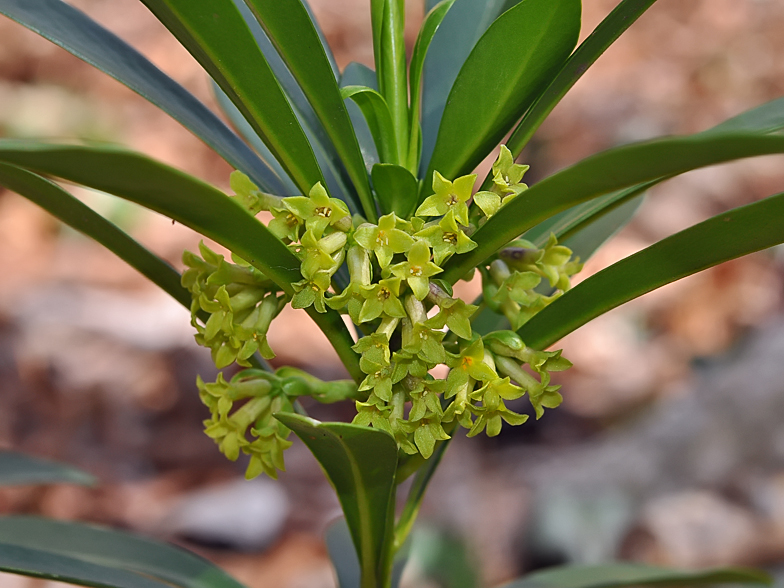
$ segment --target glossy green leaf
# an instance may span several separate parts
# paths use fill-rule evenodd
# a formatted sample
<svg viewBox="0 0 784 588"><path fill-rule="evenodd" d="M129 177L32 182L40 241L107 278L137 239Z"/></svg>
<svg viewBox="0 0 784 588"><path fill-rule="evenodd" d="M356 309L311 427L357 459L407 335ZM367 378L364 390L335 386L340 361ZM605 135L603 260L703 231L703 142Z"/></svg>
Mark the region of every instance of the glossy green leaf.
<svg viewBox="0 0 784 588"><path fill-rule="evenodd" d="M422 155L419 173L424 174L433 151L447 98L461 68L479 39L495 19L500 15L506 4L505 0L456 0L434 36L426 57L423 68L422 107ZM426 5L426 13L436 6L436 0L427 0Z"/></svg>
<svg viewBox="0 0 784 588"><path fill-rule="evenodd" d="M85 146L51 145L26 141L0 140L0 161L23 167L40 174L56 177L118 196L160 213L223 245L262 271L279 285L289 295L293 294L292 283L301 280L300 261L265 226L246 211L234 200L215 188L193 177L140 154L111 146ZM307 312L330 340L353 378L363 378L357 355L350 349L354 342L340 316L332 310L322 314L310 307Z"/></svg>
<svg viewBox="0 0 784 588"><path fill-rule="evenodd" d="M330 138L305 94L263 29L259 24L253 12L243 0L233 0L258 45L268 62L271 69L284 92L310 144L325 179L327 189L331 195L345 201L353 213L361 211L361 203ZM241 113L232 105L237 115L244 120Z"/></svg>
<svg viewBox="0 0 784 588"><path fill-rule="evenodd" d="M493 149L515 121L525 112L540 90L560 68L576 44L580 30L581 0L525 0L501 15L488 29L475 46L459 73L447 100L433 153L422 188L424 196L432 192L430 178L434 169L450 179L470 172Z"/></svg>
<svg viewBox="0 0 784 588"><path fill-rule="evenodd" d="M323 48L318 33L304 5L296 0L281 2L277 0L245 0L297 81L330 138L358 193L366 218L373 221L377 218L367 174L357 140L326 53Z"/></svg>
<svg viewBox="0 0 784 588"><path fill-rule="evenodd" d="M768 133L774 132L784 129L784 98L779 98L749 110L729 119L705 132L710 133L744 131Z"/></svg>
<svg viewBox="0 0 784 588"><path fill-rule="evenodd" d="M422 139L420 119L421 105L421 90L423 69L426 55L435 34L455 0L443 0L429 10L422 25L413 49L409 71L410 97L411 104L409 130L408 167L416 173L418 172Z"/></svg>
<svg viewBox="0 0 784 588"><path fill-rule="evenodd" d="M469 253L453 257L446 265L443 278L453 283L468 271L492 255L502 246L543 221L564 210L611 192L699 168L746 157L779 153L784 153L784 137L746 133L710 134L705 133L684 137L666 138L624 146L606 151L588 158L535 184L504 207L503 212L495 215L471 237L479 246Z"/></svg>
<svg viewBox="0 0 784 588"><path fill-rule="evenodd" d="M166 112L201 139L234 167L243 171L263 190L276 194L284 193L281 179L264 164L218 117L186 90L162 72L131 46L90 19L86 15L60 0L0 0L0 12L111 76Z"/></svg>
<svg viewBox="0 0 784 588"><path fill-rule="evenodd" d="M183 588L242 588L242 585L210 562L185 550L166 543L148 539L128 533L97 526L54 520L31 516L0 517L0 544L32 549L144 575Z"/></svg>
<svg viewBox="0 0 784 588"><path fill-rule="evenodd" d="M327 527L324 538L328 553L338 580L338 588L361 588L361 573L358 556L354 547L352 536L344 518L339 518Z"/></svg>
<svg viewBox="0 0 784 588"><path fill-rule="evenodd" d="M406 168L392 164L378 164L373 167L371 174L375 191L384 213L394 212L401 218L407 218L413 211L416 204L418 192L418 181Z"/></svg>
<svg viewBox="0 0 784 588"><path fill-rule="evenodd" d="M555 77L525 115L509 139L506 144L515 157L519 154L541 124L563 97L610 45L616 41L656 0L622 0L615 8L580 45L568 59Z"/></svg>
<svg viewBox="0 0 784 588"><path fill-rule="evenodd" d="M359 143L367 171L373 168L371 167L380 161L373 137L361 109L352 101L348 101L346 106ZM340 79L340 88L342 89L348 86L365 86L377 91L377 84L375 72L366 66L356 62L350 62L345 68Z"/></svg>
<svg viewBox="0 0 784 588"><path fill-rule="evenodd" d="M43 550L0 543L0 571L97 588L171 588L171 584L152 579L143 575L71 557L54 554Z"/></svg>
<svg viewBox="0 0 784 588"><path fill-rule="evenodd" d="M405 40L404 34L405 14L405 0L371 0L371 18L374 46L374 55L379 91L388 106L396 140L395 144L398 151L393 159L383 160L388 163L400 163L405 160L408 141L408 97Z"/></svg>
<svg viewBox="0 0 784 588"><path fill-rule="evenodd" d="M395 474L397 463L397 445L392 436L385 432L367 427L342 423L323 423L297 414L279 413L275 417L295 432L308 447L319 462L337 493L358 554L362 571L362 586L383 585L383 580L390 571L391 562L387 561L389 543L392 539L395 489Z"/></svg>
<svg viewBox="0 0 784 588"><path fill-rule="evenodd" d="M756 570L737 568L729 568L699 571L689 570L675 570L630 563L615 563L611 564L586 566L563 566L540 571L506 585L503 588L620 588L630 586L681 586L715 584L756 584L771 585L772 579L767 573Z"/></svg>
<svg viewBox="0 0 784 588"><path fill-rule="evenodd" d="M2 450L0 454L0 486L39 484L68 483L91 486L96 484L96 479L91 475L66 465L12 451Z"/></svg>
<svg viewBox="0 0 784 588"><path fill-rule="evenodd" d="M101 244L166 292L188 309L191 304L191 294L180 284L180 274L168 263L148 250L123 231L66 191L57 185L35 174L14 166L0 163L0 184L35 203L66 224Z"/></svg>
<svg viewBox="0 0 784 588"><path fill-rule="evenodd" d="M302 192L306 194L314 184L324 179L308 140L267 61L255 41L241 14L232 0L141 0L177 38L219 85L262 139L275 157L287 171Z"/></svg>
<svg viewBox="0 0 784 588"><path fill-rule="evenodd" d="M391 114L387 104L382 95L371 88L362 86L346 86L341 89L341 93L344 99L350 99L359 107L363 114L374 140L376 148L382 162L399 164L398 149Z"/></svg>
<svg viewBox="0 0 784 588"><path fill-rule="evenodd" d="M676 234L614 264L583 281L534 317L518 331L529 347L544 348L596 317L626 302L671 282L718 264L784 242L784 194L779 194L716 216Z"/></svg>

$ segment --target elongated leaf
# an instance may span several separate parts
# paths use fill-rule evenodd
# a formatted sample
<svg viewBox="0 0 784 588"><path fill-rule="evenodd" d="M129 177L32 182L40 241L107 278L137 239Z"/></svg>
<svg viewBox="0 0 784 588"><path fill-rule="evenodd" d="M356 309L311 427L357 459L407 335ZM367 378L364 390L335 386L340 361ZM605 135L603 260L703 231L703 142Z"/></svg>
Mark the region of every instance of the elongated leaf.
<svg viewBox="0 0 784 588"><path fill-rule="evenodd" d="M596 317L630 300L666 284L728 260L784 242L784 193L735 209L684 230L614 264L585 280L538 314L518 331L529 346L544 348Z"/></svg>
<svg viewBox="0 0 784 588"><path fill-rule="evenodd" d="M114 569L140 574L184 588L243 588L241 584L205 559L175 546L103 527L60 521L31 516L0 517L0 544L20 547L84 561Z"/></svg>
<svg viewBox="0 0 784 588"><path fill-rule="evenodd" d="M779 98L744 112L719 124L706 132L715 132L754 131L766 133L778 131L784 128L784 98Z"/></svg>
<svg viewBox="0 0 784 588"><path fill-rule="evenodd" d="M428 11L417 38L412 54L409 72L411 104L409 130L408 167L416 173L418 172L422 139L420 119L421 105L421 90L424 62L430 45L435 34L455 0L443 0Z"/></svg>
<svg viewBox="0 0 784 588"><path fill-rule="evenodd" d="M667 138L615 148L590 157L534 185L504 207L503 212L494 216L471 237L479 246L470 253L453 257L445 266L444 279L455 282L471 268L485 260L506 243L548 218L571 207L611 192L702 167L746 157L784 152L784 137L746 133L710 134L705 133L684 137Z"/></svg>
<svg viewBox="0 0 784 588"><path fill-rule="evenodd" d="M282 181L211 111L186 90L162 72L132 47L90 19L86 15L60 0L0 0L0 12L44 37L119 81L166 112L201 139L234 167L249 175L260 188L275 195L283 193Z"/></svg>
<svg viewBox="0 0 784 588"><path fill-rule="evenodd" d="M20 166L40 174L53 176L109 193L140 204L187 226L223 245L262 271L289 294L293 294L292 283L301 280L299 261L266 227L241 207L237 202L211 186L195 178L142 155L112 146L81 146L53 145L24 141L0 140L0 161ZM309 307L308 313L331 341L342 361L354 378L364 377L358 365L357 355L350 348L354 343L340 316L332 310L322 314Z"/></svg>
<svg viewBox="0 0 784 588"><path fill-rule="evenodd" d="M367 170L371 170L373 166L380 161L374 140L361 109L353 101L345 103L356 134ZM377 91L377 84L375 72L362 64L355 62L350 62L344 70L340 80L340 88L342 89L348 86L365 86Z"/></svg>
<svg viewBox="0 0 784 588"><path fill-rule="evenodd" d="M456 0L434 36L426 57L423 70L422 107L422 155L419 173L424 174L433 151L447 98L461 68L477 42L490 25L500 14L505 5L505 0ZM426 0L426 12L433 10L436 0Z"/></svg>
<svg viewBox="0 0 784 588"><path fill-rule="evenodd" d="M307 193L314 184L324 180L312 149L275 76L232 0L141 0L178 39L218 84L242 113L276 158L280 162L303 193Z"/></svg>
<svg viewBox="0 0 784 588"><path fill-rule="evenodd" d="M681 586L711 584L757 584L770 585L773 579L764 572L749 569L729 568L700 571L682 571L628 563L617 563L595 566L564 566L541 571L506 585L504 588L620 588L628 586Z"/></svg>
<svg viewBox="0 0 784 588"><path fill-rule="evenodd" d="M0 486L36 484L69 483L91 486L96 484L96 479L91 475L66 465L12 451L2 450L0 454Z"/></svg>
<svg viewBox="0 0 784 588"><path fill-rule="evenodd" d="M401 218L406 218L413 212L418 193L418 183L416 179L406 168L390 164L377 164L371 171L374 186L381 206L385 213L395 212Z"/></svg>
<svg viewBox="0 0 784 588"><path fill-rule="evenodd" d="M331 140L357 191L366 217L372 221L376 219L376 212L362 155L328 58L322 46L318 33L304 5L298 1L281 2L277 0L245 0L299 84Z"/></svg>
<svg viewBox="0 0 784 588"><path fill-rule="evenodd" d="M540 90L562 66L577 42L580 28L581 0L525 0L501 15L488 29L475 46L462 68L449 94L432 156L422 189L425 195L431 192L430 176L435 169L449 179L471 171L496 145L510 127L528 108Z"/></svg>
<svg viewBox="0 0 784 588"><path fill-rule="evenodd" d="M127 234L69 193L53 183L37 175L14 166L0 163L0 184L39 205L64 223L100 243L157 285L185 307L190 309L191 295L180 283L180 274L169 264L142 246Z"/></svg>
<svg viewBox="0 0 784 588"><path fill-rule="evenodd" d="M309 4L308 0L302 0L304 5L317 32L323 48L328 60L335 79L339 79L340 75L339 69L335 57L319 24L312 9Z"/></svg>
<svg viewBox="0 0 784 588"><path fill-rule="evenodd" d="M564 64L556 76L526 114L507 142L507 146L515 157L519 154L541 124L563 97L610 45L616 41L656 0L623 0L596 28L580 45Z"/></svg>
<svg viewBox="0 0 784 588"><path fill-rule="evenodd" d="M645 196L641 195L623 202L616 207L607 207L603 211L592 216L587 224L572 233L560 242L571 249L574 256L584 262L588 260L602 245L621 230L632 218L643 202Z"/></svg>
<svg viewBox="0 0 784 588"><path fill-rule="evenodd" d="M327 188L331 195L345 201L353 212L360 212L361 204L336 151L326 131L301 88L249 7L243 0L233 0L282 89L294 112L302 128L325 178ZM227 96L226 99L234 110L230 115L232 122L237 115L244 122L244 118ZM256 142L251 143L254 147L260 140L254 131ZM223 108L224 112L230 113L230 109ZM235 123L238 129L242 128Z"/></svg>
<svg viewBox="0 0 784 588"><path fill-rule="evenodd" d="M387 104L382 95L371 88L360 86L346 86L341 89L341 93L344 99L351 99L359 107L363 114L374 140L376 148L381 158L382 162L387 163L399 164L398 152L396 138L391 115Z"/></svg>
<svg viewBox="0 0 784 588"><path fill-rule="evenodd" d="M53 554L39 549L22 547L0 543L0 571L99 588L171 588L171 584L155 580L142 575L69 557Z"/></svg>
<svg viewBox="0 0 784 588"><path fill-rule="evenodd" d="M383 585L382 579L391 562L385 561L386 548L391 540L394 513L395 473L397 462L397 445L391 435L385 432L361 426L341 423L324 423L295 414L279 413L275 417L295 432L308 447L319 462L337 493L357 551L363 576L362 586Z"/></svg>
<svg viewBox="0 0 784 588"><path fill-rule="evenodd" d="M354 547L351 533L344 518L340 518L331 524L327 529L324 537L327 550L338 580L338 588L361 588L361 573L358 556Z"/></svg>

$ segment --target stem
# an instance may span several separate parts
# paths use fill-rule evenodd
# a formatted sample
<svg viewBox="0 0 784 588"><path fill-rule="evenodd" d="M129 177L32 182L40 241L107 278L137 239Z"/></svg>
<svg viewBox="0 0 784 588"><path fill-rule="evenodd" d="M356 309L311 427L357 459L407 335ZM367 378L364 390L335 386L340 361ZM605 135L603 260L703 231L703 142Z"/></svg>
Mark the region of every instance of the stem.
<svg viewBox="0 0 784 588"><path fill-rule="evenodd" d="M417 516L428 485L448 446L449 440L439 443L432 456L425 463L425 467L420 468L417 473L400 517L395 527L394 538L394 551L399 550L405 542L409 535ZM453 423L447 432L451 437L457 425Z"/></svg>

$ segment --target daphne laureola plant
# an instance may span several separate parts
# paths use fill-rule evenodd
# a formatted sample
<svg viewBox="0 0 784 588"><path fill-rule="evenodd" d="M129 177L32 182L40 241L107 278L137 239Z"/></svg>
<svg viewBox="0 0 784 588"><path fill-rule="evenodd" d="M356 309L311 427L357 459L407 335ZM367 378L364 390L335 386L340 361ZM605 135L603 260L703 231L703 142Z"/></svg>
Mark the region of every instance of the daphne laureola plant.
<svg viewBox="0 0 784 588"><path fill-rule="evenodd" d="M745 157L784 152L784 101L772 101L702 133L623 146L599 153L528 187L523 181L528 166L514 162L544 119L589 66L656 0L623 0L579 47L581 0L425 0L426 15L411 54L405 55L403 0L370 0L375 70L353 62L340 72L305 0L140 0L211 75L219 104L240 135L127 44L61 0L0 0L0 11L119 80L180 121L234 167L229 195L195 178L142 155L114 146L0 140L0 183L35 202L117 254L190 309L197 343L209 348L220 373L213 383L197 379L198 394L211 413L204 430L230 460L249 455L246 477L279 475L292 431L310 448L338 494L358 558L354 572L339 575L340 587L391 587L393 562L409 535L430 479L450 440L462 427L470 437L524 424L528 418L506 404L525 397L538 418L563 400L550 375L572 364L550 345L593 318L637 296L701 269L784 241L784 193L723 213L651 246L570 288L570 279L601 244L632 217L648 187L692 169ZM197 252L184 252L182 275L52 181L63 180L128 199L188 226L230 251L226 256L202 241ZM325 382L293 366L269 367L275 355L267 337L285 305L305 310L333 345L349 377ZM554 570L531 580L582 586L716 582L765 582L764 574L738 570L686 573L631 566ZM217 572L214 582L150 563L123 550L124 536L117 534L109 567L186 587L238 585ZM91 585L126 586L85 565L63 576L36 551L25 565L7 564L0 544L0 568ZM326 403L349 401L357 408L352 423L321 423L305 415L302 396ZM90 547L61 540L56 553L93 566ZM452 287L460 280L479 280L483 293L475 300L463 300ZM414 477L396 517L396 489L409 477ZM496 159L484 180L473 171L491 153ZM48 529L50 544L65 536L60 527Z"/></svg>

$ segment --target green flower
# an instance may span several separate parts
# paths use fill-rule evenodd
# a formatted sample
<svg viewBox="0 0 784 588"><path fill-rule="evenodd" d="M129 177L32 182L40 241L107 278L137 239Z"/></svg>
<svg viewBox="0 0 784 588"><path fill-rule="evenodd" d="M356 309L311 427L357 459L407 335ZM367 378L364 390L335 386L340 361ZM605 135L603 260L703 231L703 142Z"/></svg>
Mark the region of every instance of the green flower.
<svg viewBox="0 0 784 588"><path fill-rule="evenodd" d="M345 223L344 218L349 217L348 229L350 226L350 213L344 202L335 198L330 198L320 181L310 191L308 197L301 196L289 197L283 199L284 206L297 217L304 220L306 229L311 230L320 237L326 227L338 225L342 228Z"/></svg>
<svg viewBox="0 0 784 588"><path fill-rule="evenodd" d="M390 267L391 272L399 278L406 281L418 300L422 300L427 296L429 289L429 277L442 272L442 269L430 261L430 249L425 241L416 241L407 254L408 261L400 263Z"/></svg>
<svg viewBox="0 0 784 588"><path fill-rule="evenodd" d="M406 352L417 355L421 359L428 363L434 365L446 362L446 353L443 347L442 341L445 335L444 331L434 330L422 323L414 323L409 319L405 319L403 330L403 342L402 349Z"/></svg>
<svg viewBox="0 0 784 588"><path fill-rule="evenodd" d="M352 348L356 352L361 354L360 366L364 373L369 373L376 371L378 366L389 366L390 362L390 358L389 341L385 334L375 333L374 334L360 338Z"/></svg>
<svg viewBox="0 0 784 588"><path fill-rule="evenodd" d="M442 329L445 325L458 336L464 339L470 340L472 336L472 331L470 319L477 310L478 306L467 304L461 299L456 299L448 298L438 302L439 308L439 313L426 321L424 324L434 329Z"/></svg>
<svg viewBox="0 0 784 588"><path fill-rule="evenodd" d="M424 418L417 423L418 425L414 430L414 441L418 450L426 460L430 458L434 450L436 441L450 439L450 437L444 430L439 420Z"/></svg>
<svg viewBox="0 0 784 588"><path fill-rule="evenodd" d="M380 266L386 269L395 253L402 253L410 249L415 240L407 233L397 227L401 220L393 212L380 218L377 225L367 224L361 224L354 234L355 241L368 251L374 251Z"/></svg>
<svg viewBox="0 0 784 588"><path fill-rule="evenodd" d="M485 350L481 339L478 339L463 349L459 355L448 354L446 363L451 369L447 379L447 389L458 388L466 383L469 379L484 381L492 380L498 377L492 364L492 360L487 357L490 353Z"/></svg>
<svg viewBox="0 0 784 588"><path fill-rule="evenodd" d="M403 318L407 315L402 303L399 298L400 290L401 278L394 278L382 279L376 284L360 287L361 294L364 300L357 322L362 323L374 320L384 314L389 317Z"/></svg>
<svg viewBox="0 0 784 588"><path fill-rule="evenodd" d="M330 286L330 274L325 271L317 271L311 278L302 280L294 283L292 285L296 293L292 299L291 304L293 308L300 309L304 309L313 305L318 313L325 313L325 294Z"/></svg>
<svg viewBox="0 0 784 588"><path fill-rule="evenodd" d="M393 367L392 380L395 384L409 375L420 378L424 378L430 368L427 363L416 354L403 350L393 352L392 361Z"/></svg>
<svg viewBox="0 0 784 588"><path fill-rule="evenodd" d="M445 216L436 224L428 227L416 233L415 236L427 242L433 249L435 264L440 265L452 255L465 253L477 247L477 244L470 239L457 224L453 210L449 210Z"/></svg>
<svg viewBox="0 0 784 588"><path fill-rule="evenodd" d="M473 187L477 176L473 174L460 177L453 182L444 178L439 172L434 171L432 188L435 193L424 200L416 212L416 216L423 217L442 216L452 209L456 220L466 227L469 223L467 202L471 197Z"/></svg>
<svg viewBox="0 0 784 588"><path fill-rule="evenodd" d="M443 410L441 405L440 396L444 391L446 387L446 380L419 380L415 389L410 391L409 395L412 401L412 406L409 415L409 421L414 422L418 421L426 417L440 420L443 416Z"/></svg>
<svg viewBox="0 0 784 588"><path fill-rule="evenodd" d="M335 232L322 238L317 238L313 231L309 229L304 234L301 241L303 247L301 255L301 272L303 276L307 278L312 276L319 271L326 271L330 273L334 273L338 262L332 256L345 246L348 238L344 232Z"/></svg>
<svg viewBox="0 0 784 588"><path fill-rule="evenodd" d="M544 412L544 408L556 408L562 403L563 398L559 391L561 387L560 385L546 386L538 395L529 395L529 399L535 410L537 420L543 416Z"/></svg>
<svg viewBox="0 0 784 588"><path fill-rule="evenodd" d="M500 195L504 199L508 196L517 196L529 186L520 182L530 167L529 165L515 164L511 151L504 145L502 145L497 159L492 168L493 180L493 191Z"/></svg>
<svg viewBox="0 0 784 588"><path fill-rule="evenodd" d="M270 208L274 218L268 224L268 228L275 236L284 241L293 242L299 241L301 231L305 224L304 218L299 216L284 205L285 206Z"/></svg>
<svg viewBox="0 0 784 588"><path fill-rule="evenodd" d="M395 366L391 365L375 364L367 362L361 367L367 375L358 388L359 391L373 390L373 395L385 402L389 402L392 397L392 385L402 379L393 380Z"/></svg>
<svg viewBox="0 0 784 588"><path fill-rule="evenodd" d="M356 406L357 414L352 421L352 424L371 427L382 430L394 435L392 428L389 421L389 415L392 409L386 405L380 405L370 399L368 402L363 402L357 401Z"/></svg>

